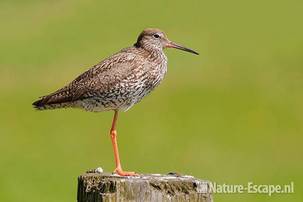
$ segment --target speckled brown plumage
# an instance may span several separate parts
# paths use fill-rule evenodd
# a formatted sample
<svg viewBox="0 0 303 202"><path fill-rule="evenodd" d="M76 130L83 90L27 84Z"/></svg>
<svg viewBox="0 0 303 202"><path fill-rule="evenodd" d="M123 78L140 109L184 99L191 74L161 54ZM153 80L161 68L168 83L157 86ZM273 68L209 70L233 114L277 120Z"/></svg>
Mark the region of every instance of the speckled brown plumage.
<svg viewBox="0 0 303 202"><path fill-rule="evenodd" d="M133 46L126 48L97 64L79 76L69 84L53 93L43 97L32 104L38 109L50 109L66 107L78 107L90 111L121 110L127 110L155 88L162 80L167 70L167 59L163 51L166 45L170 43L165 34L158 29L145 29L139 36L136 43Z"/></svg>
<svg viewBox="0 0 303 202"><path fill-rule="evenodd" d="M128 172L123 170L121 164L118 150L116 124L119 110L127 110L158 86L163 79L167 71L167 59L163 51L164 48L175 48L196 54L198 53L190 49L186 48L168 40L165 34L160 29L145 29L139 36L136 43L132 46L124 49L99 63L79 76L69 84L61 89L53 93L43 97L39 100L33 103L36 108L41 110L68 107L75 107L82 108L88 111L97 111L114 110L114 115L112 125L110 132L114 153L116 167L114 172L122 176L128 176L137 175L133 172Z"/></svg>

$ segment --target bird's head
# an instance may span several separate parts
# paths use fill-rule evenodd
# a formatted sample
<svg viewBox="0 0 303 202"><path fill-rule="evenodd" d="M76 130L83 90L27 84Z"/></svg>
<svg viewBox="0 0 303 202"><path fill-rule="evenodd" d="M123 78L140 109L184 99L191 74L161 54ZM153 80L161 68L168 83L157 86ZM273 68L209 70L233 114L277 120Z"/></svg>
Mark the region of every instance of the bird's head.
<svg viewBox="0 0 303 202"><path fill-rule="evenodd" d="M161 50L161 51L165 48L174 48L192 53L197 55L200 54L191 49L185 47L169 40L164 32L158 29L154 28L146 28L148 29L144 29L138 37L137 41L135 44L136 47L140 47L151 51L156 50Z"/></svg>

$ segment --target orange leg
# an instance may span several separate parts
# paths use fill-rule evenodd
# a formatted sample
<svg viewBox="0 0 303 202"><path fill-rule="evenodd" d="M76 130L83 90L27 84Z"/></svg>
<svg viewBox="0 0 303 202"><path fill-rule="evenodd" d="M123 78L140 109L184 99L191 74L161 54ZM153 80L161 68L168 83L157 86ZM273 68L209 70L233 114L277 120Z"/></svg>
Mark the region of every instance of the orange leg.
<svg viewBox="0 0 303 202"><path fill-rule="evenodd" d="M113 147L115 160L116 167L114 171L116 173L121 176L133 176L138 175L134 172L127 172L122 170L122 167L120 161L117 142L117 137L116 124L118 116L118 111L115 111L113 120L112 122L112 126L110 131L111 139Z"/></svg>

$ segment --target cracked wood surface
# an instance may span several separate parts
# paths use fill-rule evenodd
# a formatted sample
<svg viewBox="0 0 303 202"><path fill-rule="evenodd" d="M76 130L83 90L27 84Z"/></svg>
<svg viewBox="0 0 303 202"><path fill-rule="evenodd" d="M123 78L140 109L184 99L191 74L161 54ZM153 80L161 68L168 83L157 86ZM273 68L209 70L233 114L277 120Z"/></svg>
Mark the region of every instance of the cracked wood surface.
<svg viewBox="0 0 303 202"><path fill-rule="evenodd" d="M121 177L117 175L108 173L88 172L78 177L78 191L77 198L78 202L89 202L112 201L176 201L181 202L186 201L190 201L213 202L210 183L207 181L197 179L191 176L179 176L181 175L171 173L167 175L153 174L141 175L134 177Z"/></svg>

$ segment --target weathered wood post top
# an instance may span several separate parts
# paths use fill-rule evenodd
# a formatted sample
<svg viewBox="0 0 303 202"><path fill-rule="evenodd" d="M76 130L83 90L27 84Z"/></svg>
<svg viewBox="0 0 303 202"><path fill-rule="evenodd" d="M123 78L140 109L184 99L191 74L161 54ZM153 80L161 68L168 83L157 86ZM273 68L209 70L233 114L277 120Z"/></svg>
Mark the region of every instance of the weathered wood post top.
<svg viewBox="0 0 303 202"><path fill-rule="evenodd" d="M90 171L78 177L78 189L77 198L78 202L90 202L113 201L176 201L181 202L186 201L190 201L213 202L212 198L210 182L197 179L191 176L180 176L176 174L170 174L166 175L154 174L143 175L128 177L121 177L115 174L99 172L96 168L96 171Z"/></svg>

